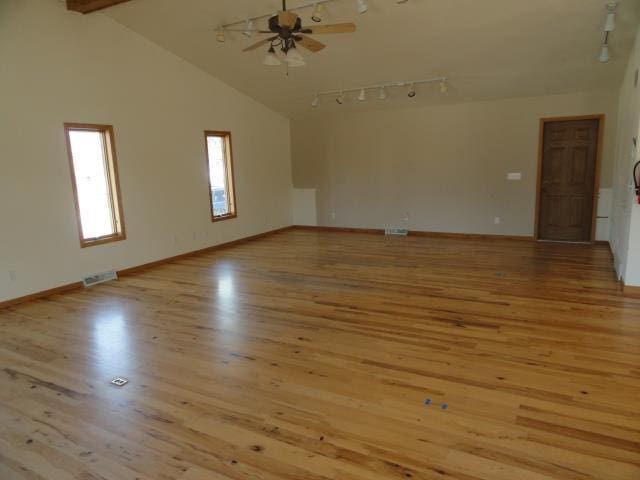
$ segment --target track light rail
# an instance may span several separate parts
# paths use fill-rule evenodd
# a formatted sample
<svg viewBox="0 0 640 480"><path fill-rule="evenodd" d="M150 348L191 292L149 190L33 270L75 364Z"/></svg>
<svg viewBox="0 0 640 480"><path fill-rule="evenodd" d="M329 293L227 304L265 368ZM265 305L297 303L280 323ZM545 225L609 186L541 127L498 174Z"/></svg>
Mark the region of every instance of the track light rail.
<svg viewBox="0 0 640 480"><path fill-rule="evenodd" d="M447 83L448 79L447 77L436 77L422 80L408 81L385 83L348 89L342 89L317 92L316 96L326 96L342 94L372 90L379 90L384 88L417 86L417 85L433 83Z"/></svg>

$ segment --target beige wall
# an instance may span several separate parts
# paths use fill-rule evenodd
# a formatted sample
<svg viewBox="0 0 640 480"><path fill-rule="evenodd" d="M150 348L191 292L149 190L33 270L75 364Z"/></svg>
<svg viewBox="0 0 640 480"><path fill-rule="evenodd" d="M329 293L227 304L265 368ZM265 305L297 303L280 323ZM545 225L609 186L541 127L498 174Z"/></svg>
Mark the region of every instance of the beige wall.
<svg viewBox="0 0 640 480"><path fill-rule="evenodd" d="M494 101L415 109L370 111L365 113L325 114L317 110L315 118L292 122L292 152L294 188L317 188L318 224L327 226L382 228L390 226L431 231L522 235L533 235L539 121L541 117L605 113L607 117L601 186L611 186L618 95L614 93L589 93ZM507 172L522 172L523 181L507 181ZM495 225L495 217L500 217L502 223Z"/></svg>
<svg viewBox="0 0 640 480"><path fill-rule="evenodd" d="M640 29L631 55L619 97L620 105L615 172L613 185L614 191L614 203L610 241L614 254L616 268L620 277L624 279L627 285L640 286L640 207L637 203L634 193L630 186L632 179L632 170L634 163L640 159L640 152L638 148L633 148L632 137L640 135L640 87L634 86L636 71L640 66Z"/></svg>
<svg viewBox="0 0 640 480"><path fill-rule="evenodd" d="M0 301L79 280L83 275L136 265L291 224L291 185L289 121L99 13L84 16L66 11L62 2L51 0L1 0L0 13ZM114 124L128 240L80 250L63 129L63 121ZM232 130L237 187L238 219L215 224L210 223L203 133L205 129Z"/></svg>

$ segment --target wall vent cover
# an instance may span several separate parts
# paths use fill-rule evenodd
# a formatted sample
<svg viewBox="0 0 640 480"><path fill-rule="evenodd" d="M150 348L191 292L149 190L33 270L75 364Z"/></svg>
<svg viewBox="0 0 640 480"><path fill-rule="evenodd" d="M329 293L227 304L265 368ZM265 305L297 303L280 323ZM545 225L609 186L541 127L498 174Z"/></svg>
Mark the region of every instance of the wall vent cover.
<svg viewBox="0 0 640 480"><path fill-rule="evenodd" d="M87 287L113 280L118 279L116 271L110 271L84 277L82 280L85 287Z"/></svg>
<svg viewBox="0 0 640 480"><path fill-rule="evenodd" d="M389 235L406 236L408 235L408 230L404 228L389 228L385 229L385 235Z"/></svg>

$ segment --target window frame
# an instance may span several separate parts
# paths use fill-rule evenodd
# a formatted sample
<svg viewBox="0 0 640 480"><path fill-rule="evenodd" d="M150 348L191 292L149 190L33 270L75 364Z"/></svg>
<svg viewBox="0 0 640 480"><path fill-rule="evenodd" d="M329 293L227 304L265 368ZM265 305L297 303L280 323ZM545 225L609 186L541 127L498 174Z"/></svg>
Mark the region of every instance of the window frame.
<svg viewBox="0 0 640 480"><path fill-rule="evenodd" d="M233 160L232 141L232 135L230 131L205 130L204 132L207 173L208 197L212 223L237 218L238 214L235 186L235 177ZM214 201L210 173L210 155L208 141L209 137L221 137L224 141L226 161L227 193L230 212L223 215L215 215L213 205Z"/></svg>
<svg viewBox="0 0 640 480"><path fill-rule="evenodd" d="M64 123L65 138L70 169L72 187L74 199L78 232L81 248L101 245L126 239L126 232L122 202L116 153L114 129L112 125L80 123ZM105 160L108 174L110 200L113 219L116 229L116 233L94 238L84 238L80 210L80 206L70 134L73 131L84 131L97 132L102 135Z"/></svg>

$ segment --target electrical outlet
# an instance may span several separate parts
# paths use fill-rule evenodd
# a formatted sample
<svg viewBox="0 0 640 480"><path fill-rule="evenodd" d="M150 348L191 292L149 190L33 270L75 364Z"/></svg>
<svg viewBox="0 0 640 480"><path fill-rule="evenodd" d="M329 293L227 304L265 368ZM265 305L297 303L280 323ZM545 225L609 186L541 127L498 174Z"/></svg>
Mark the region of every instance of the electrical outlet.
<svg viewBox="0 0 640 480"><path fill-rule="evenodd" d="M332 212L331 215L332 220L335 220L336 218L336 213L334 212Z"/></svg>
<svg viewBox="0 0 640 480"><path fill-rule="evenodd" d="M405 212L404 216L403 218L405 222L408 222L410 218L409 212Z"/></svg>
<svg viewBox="0 0 640 480"><path fill-rule="evenodd" d="M494 224L498 225L501 224L501 217L495 217L494 220Z"/></svg>

